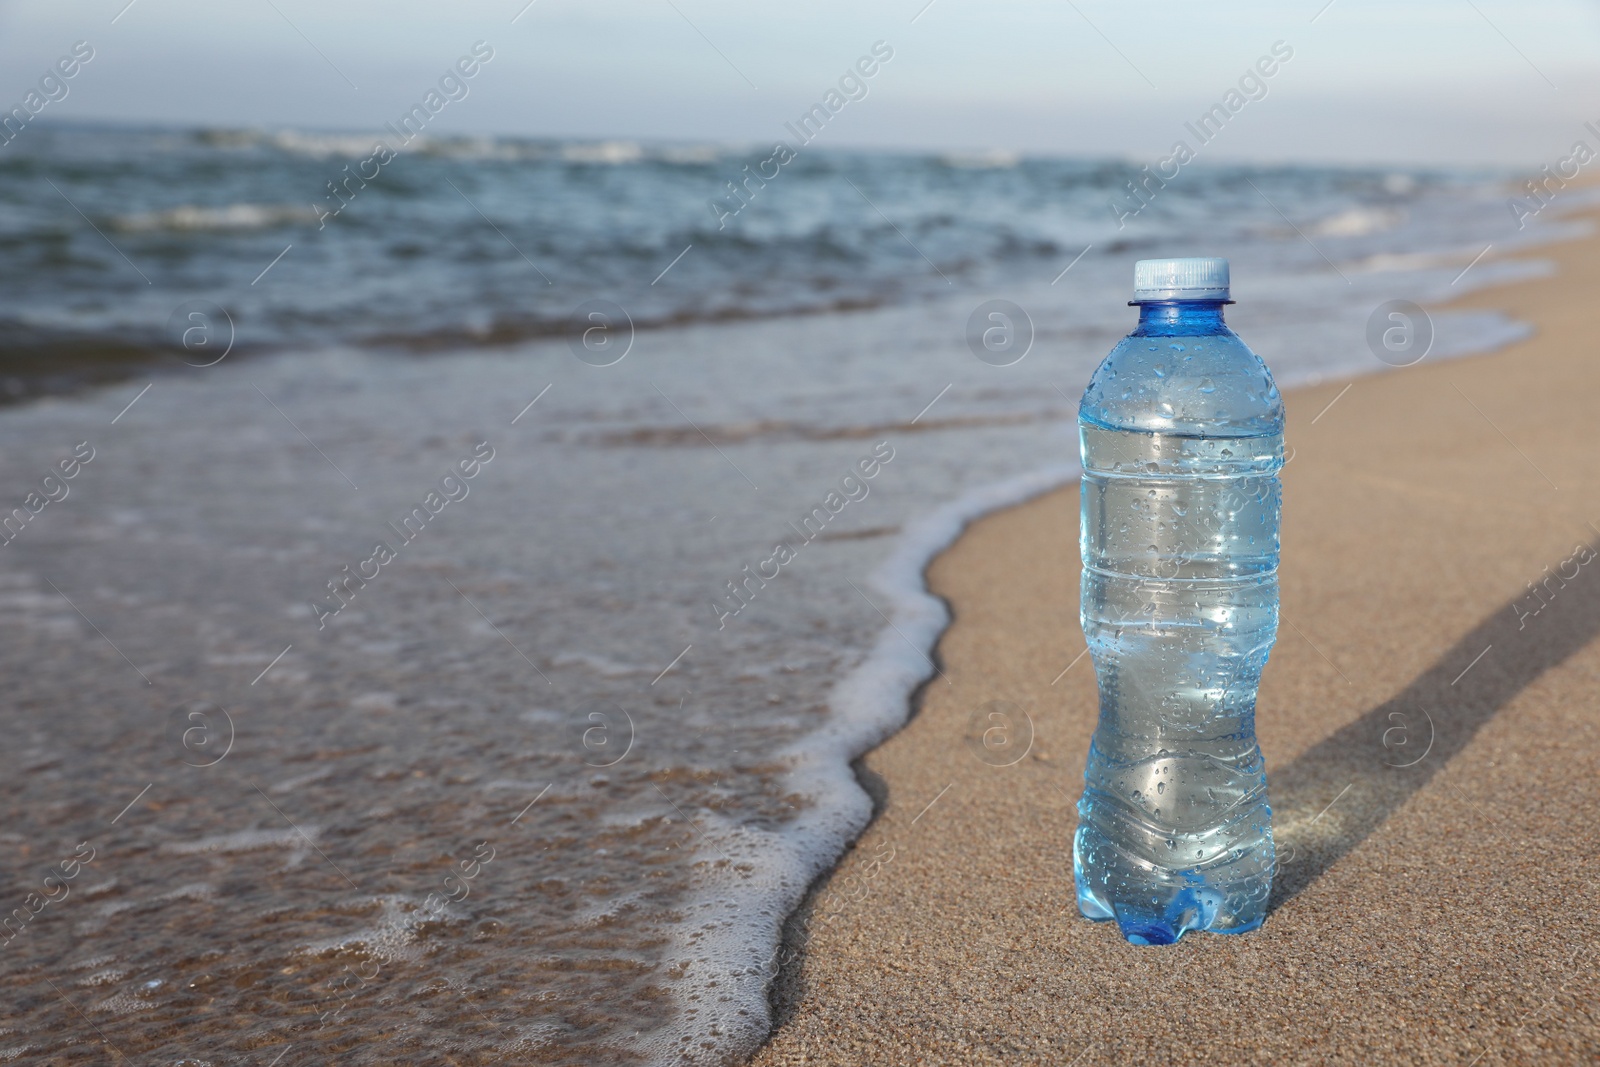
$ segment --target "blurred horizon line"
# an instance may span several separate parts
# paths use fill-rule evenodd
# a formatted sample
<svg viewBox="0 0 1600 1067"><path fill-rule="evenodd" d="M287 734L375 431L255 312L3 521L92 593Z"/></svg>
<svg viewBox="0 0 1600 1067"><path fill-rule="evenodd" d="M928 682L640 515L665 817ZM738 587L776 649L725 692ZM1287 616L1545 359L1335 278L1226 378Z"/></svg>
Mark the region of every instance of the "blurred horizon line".
<svg viewBox="0 0 1600 1067"><path fill-rule="evenodd" d="M575 164L614 165L649 162L687 165L718 162L749 153L768 151L783 138L715 138L662 135L529 133L472 131L453 133L423 133L389 146L398 154L412 154L434 145L498 144L578 150L563 160ZM240 148L257 139L279 149L326 156L366 155L374 142L396 140L384 127L364 128L356 125L279 122L215 122L50 115L28 125L31 132L108 130L191 136L220 148L217 138L241 137ZM1135 153L1116 151L1073 152L1043 148L1018 149L999 144L984 147L847 143L818 146L814 141L788 144L795 154L932 159L958 169L1006 169L1030 162L1064 162L1138 168L1153 161ZM1304 170L1360 172L1391 170L1409 173L1440 173L1517 176L1537 168L1501 162L1423 161L1375 158L1370 160L1227 156L1219 159L1198 158L1184 167L1214 173L1230 170ZM22 134L0 143L0 163L14 143L32 139ZM327 145L294 145L288 138L326 139Z"/></svg>

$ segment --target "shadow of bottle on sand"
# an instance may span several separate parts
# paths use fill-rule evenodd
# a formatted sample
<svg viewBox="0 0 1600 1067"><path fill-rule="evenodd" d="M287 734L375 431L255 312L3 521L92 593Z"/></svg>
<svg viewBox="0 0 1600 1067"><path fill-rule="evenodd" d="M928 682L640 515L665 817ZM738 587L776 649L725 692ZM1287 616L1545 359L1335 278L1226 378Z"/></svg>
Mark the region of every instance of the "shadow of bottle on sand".
<svg viewBox="0 0 1600 1067"><path fill-rule="evenodd" d="M1487 722L1529 685L1600 635L1600 542L1577 546L1569 556L1548 566L1532 592L1499 608L1458 640L1432 667L1387 701L1338 730L1268 777L1279 860L1268 913L1297 896L1359 845L1460 753Z"/></svg>

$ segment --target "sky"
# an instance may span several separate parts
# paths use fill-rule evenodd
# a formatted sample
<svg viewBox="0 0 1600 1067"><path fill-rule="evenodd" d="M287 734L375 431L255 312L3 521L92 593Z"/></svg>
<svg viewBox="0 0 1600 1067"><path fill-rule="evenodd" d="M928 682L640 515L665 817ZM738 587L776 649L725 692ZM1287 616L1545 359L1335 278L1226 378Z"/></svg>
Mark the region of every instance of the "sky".
<svg viewBox="0 0 1600 1067"><path fill-rule="evenodd" d="M1486 163L1535 170L1562 157L1600 116L1600 0L1152 0L1143 4L1098 0L818 0L801 5L739 0L255 0L0 0L0 109L14 107L76 41L88 41L95 54L46 112L50 119L375 132L420 101L457 59L483 40L494 55L435 125L443 133L759 144L776 139L879 42L893 52L824 134L835 147L1010 152L1155 161L1277 44L1291 53L1207 149L1210 159L1360 163Z"/></svg>

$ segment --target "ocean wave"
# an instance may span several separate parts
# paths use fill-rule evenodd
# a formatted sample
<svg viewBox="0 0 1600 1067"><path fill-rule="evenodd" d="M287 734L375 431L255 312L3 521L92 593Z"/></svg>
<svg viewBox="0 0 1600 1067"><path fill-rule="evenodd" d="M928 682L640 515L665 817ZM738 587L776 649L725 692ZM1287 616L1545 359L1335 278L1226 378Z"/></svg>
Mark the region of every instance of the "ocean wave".
<svg viewBox="0 0 1600 1067"><path fill-rule="evenodd" d="M639 144L631 141L606 141L595 143L581 143L565 145L560 150L561 158L568 162L591 164L618 165L637 163L645 158L645 152Z"/></svg>
<svg viewBox="0 0 1600 1067"><path fill-rule="evenodd" d="M353 339L354 343L368 347L401 349L418 353L459 349L504 347L580 334L591 323L571 315L535 316L493 316L480 321L446 325L412 332L380 332ZM721 305L709 308L685 307L653 314L631 313L631 324L637 330L641 330L866 311L889 305L891 301L885 296L843 297L806 303L790 303L768 306L754 305Z"/></svg>
<svg viewBox="0 0 1600 1067"><path fill-rule="evenodd" d="M1319 236L1348 237L1365 236L1393 229L1405 220L1405 213L1394 209L1362 206L1348 209L1323 219L1312 225L1311 232Z"/></svg>
<svg viewBox="0 0 1600 1067"><path fill-rule="evenodd" d="M199 127L188 131L192 142L210 148L236 151L267 150L295 157L317 160L340 158L363 159L371 154L376 133L355 131L311 131L288 128L271 129L252 127ZM176 144L169 144L169 148L181 147Z"/></svg>
<svg viewBox="0 0 1600 1067"><path fill-rule="evenodd" d="M112 219L113 228L126 232L176 231L243 231L269 229L289 225L309 225L319 222L317 213L311 206L295 204L236 203L220 206L184 205L160 211L120 215Z"/></svg>
<svg viewBox="0 0 1600 1067"><path fill-rule="evenodd" d="M384 140L398 151L441 158L477 161L530 162L546 160L584 165L626 165L645 163L692 166L704 166L741 152L740 146L705 142L648 144L630 140L575 140L485 135L418 135L404 146L394 145L394 136L383 130L326 132L293 129L207 128L190 131L192 141L211 148L274 151L293 157L317 160L368 158L377 140Z"/></svg>
<svg viewBox="0 0 1600 1067"><path fill-rule="evenodd" d="M948 168L980 170L1009 169L1016 167L1023 159L1020 154L1012 151L994 149L985 151L945 153L939 156L939 162Z"/></svg>
<svg viewBox="0 0 1600 1067"><path fill-rule="evenodd" d="M542 158L549 153L542 147L486 136L449 137L419 135L411 143L399 150L427 157L476 162L523 162Z"/></svg>
<svg viewBox="0 0 1600 1067"><path fill-rule="evenodd" d="M364 158L371 154L375 138L374 134L331 134L309 133L293 130L280 130L270 136L269 143L285 152L320 159L337 157L346 158Z"/></svg>
<svg viewBox="0 0 1600 1067"><path fill-rule="evenodd" d="M202 128L192 132L194 140L208 147L236 150L263 149L293 157L314 160L344 159L361 160L372 155L375 143L381 140L397 150L423 155L472 160L523 161L549 155L549 149L524 140L481 136L443 136L418 134L405 146L397 145L393 134L383 130L364 132L319 132L290 129L267 130L246 128Z"/></svg>
<svg viewBox="0 0 1600 1067"><path fill-rule="evenodd" d="M158 363L167 353L154 338L141 341L124 332L104 335L42 328L12 319L0 319L0 405L26 402L43 396L70 394L90 385L104 385L121 382Z"/></svg>

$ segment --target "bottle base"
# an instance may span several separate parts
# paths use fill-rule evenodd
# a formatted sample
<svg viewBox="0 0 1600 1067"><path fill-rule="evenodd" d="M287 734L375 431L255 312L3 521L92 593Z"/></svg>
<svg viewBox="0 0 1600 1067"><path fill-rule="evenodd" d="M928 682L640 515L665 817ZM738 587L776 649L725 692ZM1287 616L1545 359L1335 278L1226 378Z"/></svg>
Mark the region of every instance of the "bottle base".
<svg viewBox="0 0 1600 1067"><path fill-rule="evenodd" d="M1135 945L1173 945L1191 931L1236 934L1255 930L1263 924L1275 867L1270 838L1226 867L1170 869L1137 862L1090 827L1083 826L1075 836L1074 879L1078 909L1085 918L1099 922L1115 921L1124 938Z"/></svg>
<svg viewBox="0 0 1600 1067"><path fill-rule="evenodd" d="M1129 943L1144 946L1177 944L1187 933L1198 932L1225 934L1243 934L1257 929L1264 923L1264 915L1234 925L1224 926L1207 923L1204 919L1204 909L1185 902L1178 901L1157 919L1147 915L1119 915L1102 913L1098 903L1088 904L1079 899L1079 911L1084 917L1095 922L1116 922L1121 934Z"/></svg>
<svg viewBox="0 0 1600 1067"><path fill-rule="evenodd" d="M1226 909L1226 894L1204 886L1186 886L1170 891L1166 901L1138 906L1108 903L1080 882L1077 894L1078 909L1085 918L1097 922L1115 921L1123 937L1134 945L1165 945L1178 943L1185 934L1195 931L1224 934L1239 934L1253 931L1261 926L1265 918L1264 909L1247 916Z"/></svg>

